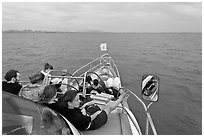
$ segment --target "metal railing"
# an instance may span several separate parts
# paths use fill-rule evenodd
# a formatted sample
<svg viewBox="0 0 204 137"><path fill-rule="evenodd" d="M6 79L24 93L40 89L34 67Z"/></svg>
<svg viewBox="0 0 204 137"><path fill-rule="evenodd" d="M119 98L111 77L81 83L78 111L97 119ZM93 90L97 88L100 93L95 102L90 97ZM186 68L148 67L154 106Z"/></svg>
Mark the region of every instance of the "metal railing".
<svg viewBox="0 0 204 137"><path fill-rule="evenodd" d="M99 68L103 65L103 66L107 65L107 66L109 65L115 70L113 71L117 73L115 75L120 78L119 72L115 63L111 57L107 54L104 54L102 55L98 58L97 58L94 60L85 65L78 69L73 73L72 72L72 76L84 76L86 71L87 72L93 71Z"/></svg>
<svg viewBox="0 0 204 137"><path fill-rule="evenodd" d="M155 127L153 121L149 112L149 107L154 103L152 102L146 106L144 102L134 93L130 90L128 89L127 89L129 93L131 93L138 101L139 99L139 101L143 106L144 110L145 108L146 116L146 127L145 134L148 135L149 133L149 123L151 127L154 135L157 135L157 132Z"/></svg>

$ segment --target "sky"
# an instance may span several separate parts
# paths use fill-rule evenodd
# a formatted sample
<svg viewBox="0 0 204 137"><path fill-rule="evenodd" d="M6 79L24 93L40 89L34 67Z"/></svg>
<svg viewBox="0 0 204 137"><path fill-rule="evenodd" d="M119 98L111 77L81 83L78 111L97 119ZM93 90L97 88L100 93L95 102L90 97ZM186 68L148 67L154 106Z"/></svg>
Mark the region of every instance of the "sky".
<svg viewBox="0 0 204 137"><path fill-rule="evenodd" d="M2 2L2 30L28 30L59 31L67 31L71 32L86 31L119 32L202 32L202 2L94 2L54 2L12 2Z"/></svg>

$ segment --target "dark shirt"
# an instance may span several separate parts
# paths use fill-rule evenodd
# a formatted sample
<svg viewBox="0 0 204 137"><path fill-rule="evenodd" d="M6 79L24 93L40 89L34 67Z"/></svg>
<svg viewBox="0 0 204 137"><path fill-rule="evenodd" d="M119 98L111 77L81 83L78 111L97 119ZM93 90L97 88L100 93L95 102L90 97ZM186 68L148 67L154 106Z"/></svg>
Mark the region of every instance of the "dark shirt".
<svg viewBox="0 0 204 137"><path fill-rule="evenodd" d="M7 83L6 81L2 81L2 90L8 92L12 93L16 95L18 95L18 94L22 87L22 85L16 82L17 83Z"/></svg>
<svg viewBox="0 0 204 137"><path fill-rule="evenodd" d="M64 107L59 103L55 103L49 104L45 103L42 105L44 105L55 111L59 113L62 111L63 111Z"/></svg>
<svg viewBox="0 0 204 137"><path fill-rule="evenodd" d="M85 130L86 130L89 125L91 121L91 117L90 116L86 116L82 114L81 109L77 108L72 109L64 108L64 110L60 112L63 116L73 124L77 129L82 131Z"/></svg>

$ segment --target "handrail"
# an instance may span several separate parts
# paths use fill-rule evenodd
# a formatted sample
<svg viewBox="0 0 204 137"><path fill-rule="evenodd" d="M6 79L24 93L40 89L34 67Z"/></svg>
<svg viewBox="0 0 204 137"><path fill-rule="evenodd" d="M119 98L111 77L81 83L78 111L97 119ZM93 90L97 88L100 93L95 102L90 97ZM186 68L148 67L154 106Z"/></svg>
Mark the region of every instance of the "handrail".
<svg viewBox="0 0 204 137"><path fill-rule="evenodd" d="M140 135L142 134L139 126L133 115L132 115L130 110L126 107L121 106L117 106L117 108L123 108L121 109L125 110L126 113L129 117L135 127ZM106 104L99 103L95 103L99 105L104 105L105 107Z"/></svg>
<svg viewBox="0 0 204 137"><path fill-rule="evenodd" d="M102 59L103 57L109 55L107 54L108 53L104 54L94 60L83 66L78 69L73 73L72 74L73 76L78 72L88 66L92 64L92 63L97 61L98 59L100 62L101 57ZM95 66L96 67L102 63L100 63L91 68L92 70Z"/></svg>
<svg viewBox="0 0 204 137"><path fill-rule="evenodd" d="M93 69L98 67L98 66L102 64L97 64L99 65L96 65L90 69L85 72L88 72ZM81 77L85 74L83 73L79 76ZM78 71L74 74L73 72L73 75L75 75ZM84 69L82 68L78 70Z"/></svg>
<svg viewBox="0 0 204 137"><path fill-rule="evenodd" d="M116 68L116 72L119 78L120 78L120 74L118 69L113 59L111 57L115 70Z"/></svg>
<svg viewBox="0 0 204 137"><path fill-rule="evenodd" d="M76 79L80 79L78 78L82 79L85 77L81 77L69 76L47 76L50 78L69 78L72 79L70 78Z"/></svg>
<svg viewBox="0 0 204 137"><path fill-rule="evenodd" d="M156 134L157 136L157 132L154 125L153 121L149 112L149 110L150 104L151 106L153 102L151 102L147 107L145 104L138 96L134 94L131 90L127 89L128 91L129 92L136 98L138 99L140 103L142 103L143 106L145 110L147 116L146 127L146 134L148 135L149 128L148 127L149 124L147 123L150 123L150 125L155 136Z"/></svg>
<svg viewBox="0 0 204 137"><path fill-rule="evenodd" d="M130 110L126 107L122 108L125 110L132 122L136 128L139 134L141 135L141 133L142 135L141 130L138 124Z"/></svg>
<svg viewBox="0 0 204 137"><path fill-rule="evenodd" d="M99 57L94 60L85 65L78 69L73 73L71 74L74 75L80 70L91 64L96 61L100 59L100 57Z"/></svg>
<svg viewBox="0 0 204 137"><path fill-rule="evenodd" d="M87 72L85 72L84 76L83 89L83 95L85 98L86 91L85 87L86 83L84 82L86 82Z"/></svg>

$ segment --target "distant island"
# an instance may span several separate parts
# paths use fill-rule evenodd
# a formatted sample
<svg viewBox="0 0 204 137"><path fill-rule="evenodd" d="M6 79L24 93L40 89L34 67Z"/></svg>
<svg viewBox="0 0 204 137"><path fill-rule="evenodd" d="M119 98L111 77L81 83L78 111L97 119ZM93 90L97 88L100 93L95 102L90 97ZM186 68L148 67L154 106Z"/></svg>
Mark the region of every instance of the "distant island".
<svg viewBox="0 0 204 137"><path fill-rule="evenodd" d="M28 30L4 30L1 32L6 33L57 33L62 32L60 33L65 33L67 32L55 31L44 31L36 30L38 31Z"/></svg>
<svg viewBox="0 0 204 137"><path fill-rule="evenodd" d="M6 33L74 33L74 31L50 31L36 30L37 31L31 30L4 30L1 32ZM102 31L79 31L82 32L91 32L102 33Z"/></svg>

